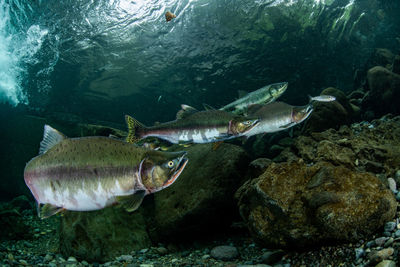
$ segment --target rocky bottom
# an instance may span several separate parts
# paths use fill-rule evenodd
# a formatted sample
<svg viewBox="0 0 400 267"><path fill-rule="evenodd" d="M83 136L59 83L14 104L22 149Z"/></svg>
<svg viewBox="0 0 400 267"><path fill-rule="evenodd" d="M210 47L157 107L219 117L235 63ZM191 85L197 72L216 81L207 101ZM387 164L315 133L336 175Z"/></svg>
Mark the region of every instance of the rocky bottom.
<svg viewBox="0 0 400 267"><path fill-rule="evenodd" d="M219 237L212 241L193 242L192 244L176 246L159 244L155 247L146 248L116 257L113 261L102 263L79 261L72 255L64 257L58 253L58 237L57 230L60 218L55 216L46 220L40 220L29 210L24 210L20 215L27 224L31 226L31 237L26 240L3 240L0 244L0 266L7 266L127 266L232 266L362 266L397 266L400 243L400 226L399 222L400 211L392 222L387 222L381 234L374 236L369 240L361 240L354 244L345 244L325 246L300 251L280 250L272 250L259 247L244 230L237 231L229 237Z"/></svg>

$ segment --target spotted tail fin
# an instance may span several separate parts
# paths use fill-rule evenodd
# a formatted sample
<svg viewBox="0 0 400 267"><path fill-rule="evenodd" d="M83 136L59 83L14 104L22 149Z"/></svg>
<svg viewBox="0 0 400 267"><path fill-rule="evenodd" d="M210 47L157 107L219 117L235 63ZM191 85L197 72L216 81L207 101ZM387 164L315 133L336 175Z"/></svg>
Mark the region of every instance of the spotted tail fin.
<svg viewBox="0 0 400 267"><path fill-rule="evenodd" d="M140 132L144 130L146 127L141 123L134 118L128 115L125 115L125 119L127 124L128 130L128 135L126 138L126 142L129 143L135 143L141 139L140 136Z"/></svg>

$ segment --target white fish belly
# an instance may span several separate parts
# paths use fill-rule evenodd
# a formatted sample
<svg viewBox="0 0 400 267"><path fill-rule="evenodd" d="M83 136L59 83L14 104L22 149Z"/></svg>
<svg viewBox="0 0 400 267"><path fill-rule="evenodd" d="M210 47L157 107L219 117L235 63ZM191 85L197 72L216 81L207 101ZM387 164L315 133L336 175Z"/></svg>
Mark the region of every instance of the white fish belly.
<svg viewBox="0 0 400 267"><path fill-rule="evenodd" d="M261 120L258 125L257 125L252 129L248 132L245 135L249 137L255 135L263 133L271 133L281 131L287 129L282 127L287 125L291 123L291 119L287 118L289 119L282 119L276 120L278 119L272 120Z"/></svg>
<svg viewBox="0 0 400 267"><path fill-rule="evenodd" d="M115 201L115 197L118 196L133 194L134 190L128 191L122 190L122 189L117 179L114 185L112 188L105 190L102 186L100 182L95 190L85 190L85 185L82 181L82 187L78 189L73 192L66 188L61 191L60 190L54 191L49 187L43 190L38 201L40 203L47 204L51 204L68 210L79 211L85 211L98 210L106 207L112 205Z"/></svg>

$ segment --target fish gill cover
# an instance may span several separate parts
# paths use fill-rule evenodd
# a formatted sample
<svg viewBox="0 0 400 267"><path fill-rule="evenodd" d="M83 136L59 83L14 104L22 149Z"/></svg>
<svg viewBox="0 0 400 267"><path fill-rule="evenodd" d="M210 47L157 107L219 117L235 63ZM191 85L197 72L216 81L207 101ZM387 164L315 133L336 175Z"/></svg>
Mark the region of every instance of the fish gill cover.
<svg viewBox="0 0 400 267"><path fill-rule="evenodd" d="M394 1L317 0L243 1L170 0L160 1L34 1L0 0L0 101L16 105L26 105L31 110L42 114L67 113L84 118L123 122L123 114L132 114L145 123L172 119L180 104L185 103L199 108L203 102L215 106L222 106L237 98L237 89L251 91L273 82L288 81L290 86L283 100L299 103L307 101L307 94L318 95L322 87L333 86L347 90L352 88L354 69L364 68L368 53L380 45L390 48L396 46L394 35L399 29L399 17L394 15L399 4ZM177 16L170 21L165 21L165 14L170 11Z"/></svg>

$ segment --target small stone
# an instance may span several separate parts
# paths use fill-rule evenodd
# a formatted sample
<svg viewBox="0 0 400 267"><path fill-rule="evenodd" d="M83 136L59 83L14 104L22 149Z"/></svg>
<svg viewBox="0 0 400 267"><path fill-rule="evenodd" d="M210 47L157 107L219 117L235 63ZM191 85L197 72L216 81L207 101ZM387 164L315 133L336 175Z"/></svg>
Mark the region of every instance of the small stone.
<svg viewBox="0 0 400 267"><path fill-rule="evenodd" d="M8 259L8 260L13 261L14 259L14 258L13 254L10 253L7 255Z"/></svg>
<svg viewBox="0 0 400 267"><path fill-rule="evenodd" d="M184 250L186 251L181 252L181 255L182 257L186 257L190 255L190 251Z"/></svg>
<svg viewBox="0 0 400 267"><path fill-rule="evenodd" d="M141 249L139 252L143 254L148 252L149 249L145 248L146 249Z"/></svg>
<svg viewBox="0 0 400 267"><path fill-rule="evenodd" d="M393 193L397 194L398 192L396 184L396 181L392 178L391 177L387 179L389 187L389 188Z"/></svg>
<svg viewBox="0 0 400 267"><path fill-rule="evenodd" d="M44 258L44 262L49 262L53 260L53 256L49 254L46 254Z"/></svg>
<svg viewBox="0 0 400 267"><path fill-rule="evenodd" d="M375 246L376 242L375 244L375 241L371 241L367 242L366 246L367 248L371 248L371 247Z"/></svg>
<svg viewBox="0 0 400 267"><path fill-rule="evenodd" d="M210 258L211 256L208 254L206 254L202 256L202 259L205 260Z"/></svg>
<svg viewBox="0 0 400 267"><path fill-rule="evenodd" d="M89 263L86 261L84 260L80 263L85 266L89 266Z"/></svg>
<svg viewBox="0 0 400 267"><path fill-rule="evenodd" d="M390 247L391 248L386 248L379 251L372 251L368 256L369 260L373 263L377 263L387 259L388 258L394 253L394 249Z"/></svg>
<svg viewBox="0 0 400 267"><path fill-rule="evenodd" d="M261 257L261 262L267 264L273 264L281 260L285 253L281 250L278 250L274 251L268 251L264 253Z"/></svg>
<svg viewBox="0 0 400 267"><path fill-rule="evenodd" d="M219 260L227 261L232 260L238 257L238 251L236 247L230 246L216 246L218 247L214 247L211 251L211 256L216 259Z"/></svg>
<svg viewBox="0 0 400 267"><path fill-rule="evenodd" d="M356 256L356 260L358 260L360 258L365 256L365 250L362 248L356 248L355 251Z"/></svg>
<svg viewBox="0 0 400 267"><path fill-rule="evenodd" d="M28 264L26 260L21 259L20 261L19 259L19 263L24 266L27 266Z"/></svg>
<svg viewBox="0 0 400 267"><path fill-rule="evenodd" d="M171 263L175 263L179 260L175 258L171 260Z"/></svg>
<svg viewBox="0 0 400 267"><path fill-rule="evenodd" d="M392 232L396 227L396 223L394 222L387 222L384 227L384 231L387 232Z"/></svg>
<svg viewBox="0 0 400 267"><path fill-rule="evenodd" d="M384 247L389 247L393 244L394 240L391 236L386 242L385 241Z"/></svg>
<svg viewBox="0 0 400 267"><path fill-rule="evenodd" d="M75 257L71 256L66 260L69 262L77 262L77 259Z"/></svg>
<svg viewBox="0 0 400 267"><path fill-rule="evenodd" d="M389 238L390 236L391 238L391 233L387 231L383 232L383 234L384 236Z"/></svg>
<svg viewBox="0 0 400 267"><path fill-rule="evenodd" d="M157 247L156 250L158 254L162 256L168 254L168 250L164 247Z"/></svg>
<svg viewBox="0 0 400 267"><path fill-rule="evenodd" d="M394 234L396 238L397 237L400 237L400 230L396 230Z"/></svg>
<svg viewBox="0 0 400 267"><path fill-rule="evenodd" d="M117 260L119 261L131 263L133 260L133 256L129 255L122 255L118 257Z"/></svg>
<svg viewBox="0 0 400 267"><path fill-rule="evenodd" d="M140 264L140 267L152 267L155 265L151 264Z"/></svg>
<svg viewBox="0 0 400 267"><path fill-rule="evenodd" d="M388 239L388 237L380 237L375 239L375 244L378 246L383 246L383 245Z"/></svg>
<svg viewBox="0 0 400 267"><path fill-rule="evenodd" d="M39 233L42 235L46 235L47 233L43 231Z"/></svg>
<svg viewBox="0 0 400 267"><path fill-rule="evenodd" d="M399 191L396 195L396 200L399 201L400 201L400 193Z"/></svg>
<svg viewBox="0 0 400 267"><path fill-rule="evenodd" d="M394 261L388 260L384 260L382 261L374 267L396 267L396 263Z"/></svg>

